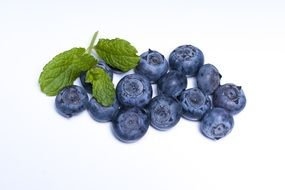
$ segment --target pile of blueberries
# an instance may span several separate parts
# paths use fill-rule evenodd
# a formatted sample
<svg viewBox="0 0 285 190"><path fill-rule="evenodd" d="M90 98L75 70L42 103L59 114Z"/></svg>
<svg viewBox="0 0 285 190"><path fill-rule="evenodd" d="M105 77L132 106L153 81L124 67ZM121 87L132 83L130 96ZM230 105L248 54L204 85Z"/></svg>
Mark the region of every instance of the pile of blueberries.
<svg viewBox="0 0 285 190"><path fill-rule="evenodd" d="M201 50L191 45L182 45L173 50L169 57L169 63L162 54L156 51L149 50L141 55L139 64L135 69L135 73L124 76L119 82L116 87L116 99L112 105L108 107L101 106L93 97L89 100L87 92L91 94L92 85L85 82L86 73L81 73L80 78L83 88L75 85L69 86L63 89L56 97L56 107L59 113L66 117L70 117L82 111L87 108L93 119L99 122L113 122L113 134L120 140L124 142L133 142L144 136L150 125L156 129L162 131L168 130L176 125L183 116L186 120L197 121L201 121L200 126L200 130L203 135L213 140L217 140L225 136L230 133L233 127L234 123L233 115L238 113L246 106L246 99L243 91L241 87L231 83L220 85L221 75L215 66L211 64L204 64L204 56ZM120 73L120 72L106 65L101 59L97 66L105 70L111 79L113 78L113 73ZM186 89L187 85L187 77L196 77L197 87ZM157 84L157 96L153 97L152 84Z"/></svg>

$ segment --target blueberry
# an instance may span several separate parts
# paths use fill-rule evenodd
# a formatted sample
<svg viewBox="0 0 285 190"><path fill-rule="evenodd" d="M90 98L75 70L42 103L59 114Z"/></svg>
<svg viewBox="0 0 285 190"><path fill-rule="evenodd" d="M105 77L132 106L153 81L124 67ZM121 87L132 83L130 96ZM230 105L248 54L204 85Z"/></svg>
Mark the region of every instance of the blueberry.
<svg viewBox="0 0 285 190"><path fill-rule="evenodd" d="M204 56L201 50L191 45L183 45L178 47L172 51L169 57L169 62L171 69L180 71L181 72L185 75L192 76L196 76L197 73L199 69L204 63Z"/></svg>
<svg viewBox="0 0 285 190"><path fill-rule="evenodd" d="M208 95L212 94L215 90L220 84L221 75L217 69L216 67L211 64L204 64L200 69L197 76L197 83L198 87L204 94Z"/></svg>
<svg viewBox="0 0 285 190"><path fill-rule="evenodd" d="M117 85L116 90L118 100L121 105L125 106L130 107L134 106L141 107L145 106L151 100L152 94L152 88L149 80L145 77L141 75L137 74L129 74L131 75L127 75L121 79Z"/></svg>
<svg viewBox="0 0 285 190"><path fill-rule="evenodd" d="M86 77L86 73L88 72L82 72L80 75L80 80L82 85L88 93L92 94L92 87L91 83L86 83L85 81ZM100 60L96 66L103 69L109 76L112 81L113 78L113 73L109 66L106 64L105 63L103 60Z"/></svg>
<svg viewBox="0 0 285 190"><path fill-rule="evenodd" d="M93 119L99 122L107 122L111 121L116 114L119 109L119 105L116 99L112 105L107 107L103 106L97 102L95 98L91 98L90 100L87 108L89 112Z"/></svg>
<svg viewBox="0 0 285 190"><path fill-rule="evenodd" d="M181 96L179 97L183 110L183 117L190 120L196 121L201 120L204 115L211 107L211 99L207 96L206 96L197 88L190 88L192 89L188 89L182 92Z"/></svg>
<svg viewBox="0 0 285 190"><path fill-rule="evenodd" d="M87 92L90 94L92 94L92 84L90 83L86 83L85 81L86 77L86 73L88 72L81 72L80 76L80 80L83 87L86 91Z"/></svg>
<svg viewBox="0 0 285 190"><path fill-rule="evenodd" d="M135 72L144 76L148 78L151 82L151 83L155 83L158 79L166 73L168 69L168 62L164 57L163 55L156 51L151 50L149 49L148 51L143 53L140 57L140 61L138 65L135 70Z"/></svg>
<svg viewBox="0 0 285 190"><path fill-rule="evenodd" d="M207 137L213 140L217 140L224 137L231 132L232 128L233 128L234 122L233 117L229 112L222 108L213 108L213 109L207 112L203 118L201 123L200 128L201 132Z"/></svg>
<svg viewBox="0 0 285 190"><path fill-rule="evenodd" d="M182 113L182 108L179 102L177 102L174 98L163 95L158 95L151 100L148 106L148 108L150 115L151 121L151 125L155 128L159 130L167 130L175 126L179 121L181 117Z"/></svg>
<svg viewBox="0 0 285 190"><path fill-rule="evenodd" d="M187 79L185 75L180 72L172 70L173 71L170 71L158 80L157 86L159 95L160 94L164 94L169 96L176 97L180 95L183 90L187 87Z"/></svg>
<svg viewBox="0 0 285 190"><path fill-rule="evenodd" d="M72 85L62 89L56 97L55 102L56 108L59 113L65 117L68 118L81 112L85 109L86 109L88 102L88 96L86 92L82 87L74 85Z"/></svg>
<svg viewBox="0 0 285 190"><path fill-rule="evenodd" d="M146 112L143 110L137 107L134 107L130 108L124 108L120 110L119 111L115 117L113 121L113 132L117 138L123 142L127 142L127 143L136 141L137 140L144 136L147 131L149 127L149 118Z"/></svg>
<svg viewBox="0 0 285 190"><path fill-rule="evenodd" d="M118 74L123 74L124 72L111 66L109 66L109 67L113 73Z"/></svg>
<svg viewBox="0 0 285 190"><path fill-rule="evenodd" d="M219 107L221 107L227 110L232 114L236 114L243 110L246 104L246 98L242 89L240 86L237 86L233 84L225 84L217 88L213 95L213 102L214 106Z"/></svg>

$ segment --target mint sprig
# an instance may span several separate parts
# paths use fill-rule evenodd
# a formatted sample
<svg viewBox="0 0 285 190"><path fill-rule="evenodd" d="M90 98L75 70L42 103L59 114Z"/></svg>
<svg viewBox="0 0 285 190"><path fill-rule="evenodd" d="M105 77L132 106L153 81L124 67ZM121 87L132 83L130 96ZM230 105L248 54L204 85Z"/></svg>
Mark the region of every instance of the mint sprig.
<svg viewBox="0 0 285 190"><path fill-rule="evenodd" d="M115 89L112 81L104 70L95 66L99 61L93 56L90 54L95 50L98 56L106 62L106 64L116 69L126 72L136 67L139 61L139 57L137 54L137 50L127 41L119 38L111 39L100 39L98 43L94 46L99 31L95 32L88 48L73 48L57 55L45 65L40 75L39 80L40 87L42 92L49 96L54 96L58 94L60 90L67 86L72 85L74 81L78 78L81 72L87 72L85 81L92 84L92 95L102 106L111 106L115 99Z"/></svg>

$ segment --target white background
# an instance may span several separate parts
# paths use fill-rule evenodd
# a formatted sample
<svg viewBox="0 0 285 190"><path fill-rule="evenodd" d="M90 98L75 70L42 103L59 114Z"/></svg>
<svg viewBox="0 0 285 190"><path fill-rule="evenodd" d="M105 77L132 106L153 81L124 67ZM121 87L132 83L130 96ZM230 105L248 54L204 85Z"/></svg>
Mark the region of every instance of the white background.
<svg viewBox="0 0 285 190"><path fill-rule="evenodd" d="M262 1L233 1L211 0L187 1L180 0L172 1L114 1L102 0L60 1L52 0L40 1L0 0L0 73L1 85L0 90L0 190L79 190L110 189L125 190L134 189L145 190L196 189L200 190L281 189L285 190L285 158L284 154L285 138L284 112L285 16L285 3L280 0ZM54 56L60 52L77 46L87 47L93 33L98 30L100 38L109 38L120 37L128 40L137 48L140 54L149 48L160 51L167 57L172 50L179 45L190 44L197 46L204 52L206 62L214 64L223 75L222 83L232 82L243 87L248 101L245 110L235 117L235 126L231 134L219 141L210 141L200 134L197 123L182 119L176 127L166 132L159 132L150 127L144 138L133 144L124 144L115 139L111 132L111 124L100 124L92 120L86 111L79 115L67 120L56 113L54 106L54 97L48 97L39 91L38 78L43 66ZM116 83L121 76L115 76ZM188 87L194 86L189 83Z"/></svg>

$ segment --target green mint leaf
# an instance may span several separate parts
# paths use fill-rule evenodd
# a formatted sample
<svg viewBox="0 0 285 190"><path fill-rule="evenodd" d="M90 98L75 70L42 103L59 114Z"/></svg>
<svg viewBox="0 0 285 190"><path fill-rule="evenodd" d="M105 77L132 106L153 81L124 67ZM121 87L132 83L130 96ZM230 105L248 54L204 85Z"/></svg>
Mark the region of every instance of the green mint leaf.
<svg viewBox="0 0 285 190"><path fill-rule="evenodd" d="M100 39L98 43L96 44L94 48L95 48L96 52L99 56L102 59L110 66L116 69L118 69L124 72L126 72L136 67L139 61L139 56L135 54L137 54L137 50L127 41L122 39L117 38L115 39L110 39L112 40L106 39Z"/></svg>
<svg viewBox="0 0 285 190"><path fill-rule="evenodd" d="M75 79L78 78L81 72L89 70L92 67L97 64L97 60L92 56L86 53L86 48L73 48L69 50L64 52L57 55L48 63L44 66L43 70L40 75L39 80L41 91L45 93L46 95L51 96L57 95L61 89L69 85L72 85Z"/></svg>
<svg viewBox="0 0 285 190"><path fill-rule="evenodd" d="M87 71L86 78L86 82L92 84L92 93L93 97L97 100L97 102L104 106L111 106L113 103L115 99L115 89L111 79L110 78L106 72L102 69L98 67L94 67Z"/></svg>

